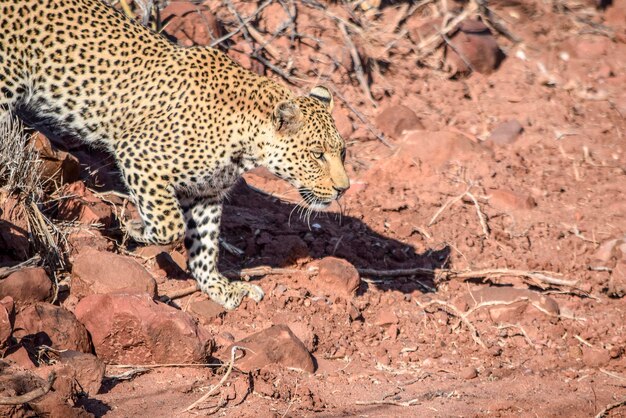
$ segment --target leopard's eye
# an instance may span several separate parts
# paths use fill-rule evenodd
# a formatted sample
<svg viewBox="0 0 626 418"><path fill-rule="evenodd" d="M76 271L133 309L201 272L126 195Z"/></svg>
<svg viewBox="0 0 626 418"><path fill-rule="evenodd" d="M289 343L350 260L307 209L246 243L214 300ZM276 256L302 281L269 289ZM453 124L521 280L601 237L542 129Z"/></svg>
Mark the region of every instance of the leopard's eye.
<svg viewBox="0 0 626 418"><path fill-rule="evenodd" d="M323 152L315 151L311 151L311 155L316 159L318 159L322 160L324 157L324 156Z"/></svg>
<svg viewBox="0 0 626 418"><path fill-rule="evenodd" d="M340 155L342 163L343 162L345 162L346 156L346 150L344 147L341 151Z"/></svg>

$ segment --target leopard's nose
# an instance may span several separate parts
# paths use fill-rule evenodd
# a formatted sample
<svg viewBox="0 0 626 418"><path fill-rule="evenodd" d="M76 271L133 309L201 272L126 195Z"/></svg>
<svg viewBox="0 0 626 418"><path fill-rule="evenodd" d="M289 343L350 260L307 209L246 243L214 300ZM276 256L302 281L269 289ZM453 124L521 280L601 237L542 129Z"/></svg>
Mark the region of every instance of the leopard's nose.
<svg viewBox="0 0 626 418"><path fill-rule="evenodd" d="M337 198L338 198L344 194L349 188L350 187L349 183L345 186L341 186L333 185L333 188L336 192L337 190Z"/></svg>

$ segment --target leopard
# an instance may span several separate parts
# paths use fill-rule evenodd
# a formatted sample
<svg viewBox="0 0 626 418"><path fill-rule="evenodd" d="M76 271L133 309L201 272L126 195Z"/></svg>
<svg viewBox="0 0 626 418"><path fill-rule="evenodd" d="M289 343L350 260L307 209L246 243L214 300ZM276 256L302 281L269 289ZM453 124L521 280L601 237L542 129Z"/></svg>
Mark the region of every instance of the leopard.
<svg viewBox="0 0 626 418"><path fill-rule="evenodd" d="M197 288L228 310L236 309L246 297L258 302L265 296L262 287L247 281L229 280L218 269L220 223L224 199L244 172L260 167L291 184L299 194L304 205L313 210L323 210L344 195L351 184L345 168L346 142L339 133L332 116L334 101L332 91L326 86L315 86L306 94L295 93L278 81L244 68L219 49L203 46L184 47L154 31L100 0L0 0L0 113L14 116L51 139L72 137L92 147L104 149L113 155L130 198L136 205L140 221L123 225L136 243L161 245L183 241L188 261L188 269L197 282Z"/></svg>

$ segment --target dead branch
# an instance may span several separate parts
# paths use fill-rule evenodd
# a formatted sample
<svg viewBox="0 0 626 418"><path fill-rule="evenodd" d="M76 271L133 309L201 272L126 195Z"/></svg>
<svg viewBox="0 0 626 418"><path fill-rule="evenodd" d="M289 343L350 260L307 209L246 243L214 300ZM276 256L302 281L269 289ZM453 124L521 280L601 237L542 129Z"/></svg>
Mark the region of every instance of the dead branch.
<svg viewBox="0 0 626 418"><path fill-rule="evenodd" d="M509 270L508 269L483 269L485 270L465 271L457 272L449 270L443 272L447 279L465 279L463 280L482 278L499 278L505 276L514 276L529 280L534 284L544 289L548 287L547 285L561 286L575 288L578 282L573 280L568 280L557 278L550 275L554 273L539 271Z"/></svg>
<svg viewBox="0 0 626 418"><path fill-rule="evenodd" d="M19 405L31 402L43 396L48 393L51 389L54 382L56 378L56 374L54 371L49 374L46 382L43 387L38 388L25 394L19 396L7 397L0 397L0 405Z"/></svg>
<svg viewBox="0 0 626 418"><path fill-rule="evenodd" d="M143 369L166 368L191 367L216 367L223 366L223 364L219 363L167 363L165 364L144 364L140 365L120 364L107 364L107 367L123 368L134 369Z"/></svg>
<svg viewBox="0 0 626 418"><path fill-rule="evenodd" d="M281 60L281 55L279 51L267 41L261 33L256 30L252 25L248 25L246 28L253 39L259 44L260 44L261 48L265 49L271 57L279 61Z"/></svg>
<svg viewBox="0 0 626 418"><path fill-rule="evenodd" d="M475 206L478 218L484 234L487 239L488 239L490 230L487 224L486 216L485 216L480 207L477 200L472 193L470 193L468 189L468 191L464 194L467 196L471 199Z"/></svg>
<svg viewBox="0 0 626 418"><path fill-rule="evenodd" d="M428 226L430 227L443 212L447 208L459 201L466 195L473 186L469 185L467 189L464 192L457 196L449 199L441 206L433 216L427 225Z"/></svg>
<svg viewBox="0 0 626 418"><path fill-rule="evenodd" d="M599 412L595 417L596 418L602 418L611 410L621 406L626 405L626 398L623 399L615 403L611 404L608 405Z"/></svg>
<svg viewBox="0 0 626 418"><path fill-rule="evenodd" d="M373 98L369 86L369 84L365 76L363 68L359 54L352 40L349 35L344 23L339 23L339 28L343 35L345 43L348 48L353 62L354 68L355 73L361 87L365 96L370 102L375 108L377 104Z"/></svg>
<svg viewBox="0 0 626 418"><path fill-rule="evenodd" d="M41 258L38 254L29 259L18 264L14 266L8 267L4 267L0 268L0 279L4 279L13 273L18 271L22 269L38 265L41 260Z"/></svg>
<svg viewBox="0 0 626 418"><path fill-rule="evenodd" d="M271 4L274 0L267 0L261 4L252 15L241 21L239 26L234 30L223 36L213 41L210 45L210 47L214 47L223 42L229 39L244 29L249 22L255 19L262 10Z"/></svg>
<svg viewBox="0 0 626 418"><path fill-rule="evenodd" d="M403 407L408 407L416 405L420 403L420 398L416 398L408 401L400 402L401 401L385 400L360 401L355 402L358 405L391 405Z"/></svg>
<svg viewBox="0 0 626 418"><path fill-rule="evenodd" d="M447 313L456 317L464 323L470 331L473 340L483 348L487 349L486 344L482 341L476 328L473 323L466 317L478 309L478 305L464 313L457 308L453 305L444 301L438 300L433 300L425 304L421 304L420 302L416 302L418 306L424 310L430 306L437 304ZM499 303L502 304L509 304L507 303Z"/></svg>
<svg viewBox="0 0 626 418"><path fill-rule="evenodd" d="M197 407L201 403L203 402L218 390L228 378L232 371L235 361L236 350L246 350L245 347L237 346L233 346L231 350L231 357L230 362L226 371L224 375L220 381L205 394L199 399L190 405L185 409L181 412L187 412Z"/></svg>

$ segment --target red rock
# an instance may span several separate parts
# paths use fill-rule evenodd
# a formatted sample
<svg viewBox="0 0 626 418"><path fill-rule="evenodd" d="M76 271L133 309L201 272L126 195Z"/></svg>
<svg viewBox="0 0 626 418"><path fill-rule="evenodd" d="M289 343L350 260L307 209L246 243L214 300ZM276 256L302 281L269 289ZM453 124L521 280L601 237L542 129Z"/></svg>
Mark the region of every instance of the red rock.
<svg viewBox="0 0 626 418"><path fill-rule="evenodd" d="M621 298L626 296L626 259L618 261L614 268L612 270L608 285L607 294L612 297Z"/></svg>
<svg viewBox="0 0 626 418"><path fill-rule="evenodd" d="M611 358L608 350L603 349L599 348L593 348L584 346L582 359L584 364L589 367L600 368L606 366L610 362Z"/></svg>
<svg viewBox="0 0 626 418"><path fill-rule="evenodd" d="M314 263L318 268L318 274L315 279L315 286L322 292L327 295L332 297L339 296L346 298L352 298L355 294L360 284L360 277L358 272L354 266L345 260L333 257L326 257Z"/></svg>
<svg viewBox="0 0 626 418"><path fill-rule="evenodd" d="M195 300L189 304L188 311L198 318L201 323L209 323L220 316L227 311L219 304L209 299L202 299L200 300Z"/></svg>
<svg viewBox="0 0 626 418"><path fill-rule="evenodd" d="M87 190L85 184L80 180L65 186L62 191L62 195L64 198L60 200L57 214L57 218L61 220L72 221L76 221L84 225L101 224L105 227L109 227L113 219L113 212L111 207L100 199L93 195L91 191Z"/></svg>
<svg viewBox="0 0 626 418"><path fill-rule="evenodd" d="M304 345L286 325L274 325L269 328L245 338L228 347L223 353L224 360L229 362L232 346L240 346L246 348L244 352L244 356L237 361L236 365L240 370L247 371L251 371L261 369L265 366L272 364L277 364L284 367L297 369L306 371L311 373L315 371L315 364L311 355Z"/></svg>
<svg viewBox="0 0 626 418"><path fill-rule="evenodd" d="M31 371L23 369L16 365L3 365L0 369L0 398L19 396L27 393L43 386L46 382ZM32 412L28 405L0 405L0 416L5 417L26 417L39 416Z"/></svg>
<svg viewBox="0 0 626 418"><path fill-rule="evenodd" d="M22 368L27 369L33 369L37 367L31 358L28 352L21 344L17 349L13 348L5 354L4 359Z"/></svg>
<svg viewBox="0 0 626 418"><path fill-rule="evenodd" d="M36 416L72 418L94 418L94 415L79 407L73 407L69 404L69 400L64 398L55 392L49 392L47 395L33 402L29 403L29 405L38 415ZM78 387L73 397L77 397L79 393Z"/></svg>
<svg viewBox="0 0 626 418"><path fill-rule="evenodd" d="M28 216L20 202L12 196L9 196L4 189L0 189L0 252L4 255L10 256L15 260L25 260L29 258L30 250Z"/></svg>
<svg viewBox="0 0 626 418"><path fill-rule="evenodd" d="M560 311L557 302L553 299L547 296L528 289L520 289L509 287L486 287L472 292L465 296L465 301L470 308L482 302L502 302L502 305L495 305L487 308L491 319L495 322L503 322L516 323L531 315L539 316L543 319L547 316L557 317ZM538 309L544 312L538 313ZM517 300L520 302L511 303Z"/></svg>
<svg viewBox="0 0 626 418"><path fill-rule="evenodd" d="M514 143L519 136L523 131L522 125L516 120L509 120L501 123L494 128L487 140L488 141L496 144L503 145Z"/></svg>
<svg viewBox="0 0 626 418"><path fill-rule="evenodd" d="M174 244L169 244L165 245L147 245L139 247L133 253L140 257L149 259L154 258L161 254L165 252L166 253L170 252L174 248Z"/></svg>
<svg viewBox="0 0 626 418"><path fill-rule="evenodd" d="M305 346L308 351L311 352L316 349L317 343L317 337L314 332L312 327L308 324L303 322L290 322L287 326L291 329L293 333Z"/></svg>
<svg viewBox="0 0 626 418"><path fill-rule="evenodd" d="M374 319L374 324L381 326L386 326L399 323L399 321L397 316L394 311L390 308L384 308L386 309L379 310L376 315Z"/></svg>
<svg viewBox="0 0 626 418"><path fill-rule="evenodd" d="M60 353L58 361L57 376L65 376L69 379L77 381L80 387L86 394L91 396L95 395L99 392L106 367L102 361L92 354L68 350Z"/></svg>
<svg viewBox="0 0 626 418"><path fill-rule="evenodd" d="M94 294L117 293L146 293L154 298L157 292L156 282L145 268L132 258L112 253L88 249L78 255L74 261L72 269L72 284L71 289L72 295L80 299L86 296Z"/></svg>
<svg viewBox="0 0 626 418"><path fill-rule="evenodd" d="M497 189L495 190L489 190L489 204L496 208L504 211L513 210L528 210L535 207L536 203L532 196L504 189Z"/></svg>
<svg viewBox="0 0 626 418"><path fill-rule="evenodd" d="M15 322L15 330L13 336L19 340L29 336L28 342L33 345L33 347L44 344L58 350L66 349L80 351L87 353L91 351L91 345L89 341L89 336L85 328L76 318L72 313L63 308L47 303L40 302L28 307L17 314Z"/></svg>
<svg viewBox="0 0 626 418"><path fill-rule="evenodd" d="M415 130L423 130L424 127L421 121L414 111L407 107L402 105L396 105L385 108L376 118L376 125L385 135L397 139L401 137L404 131Z"/></svg>
<svg viewBox="0 0 626 418"><path fill-rule="evenodd" d="M169 2L169 5L161 11L161 20L166 23L165 32L174 37L184 46L198 45L209 46L213 40L221 37L221 27L215 16L206 5L198 5L187 2Z"/></svg>
<svg viewBox="0 0 626 418"><path fill-rule="evenodd" d="M476 378L478 375L476 368L469 366L467 367L462 369L459 373L459 377L466 380L470 380Z"/></svg>
<svg viewBox="0 0 626 418"><path fill-rule="evenodd" d="M117 363L169 363L202 362L206 360L209 338L197 326L189 314L155 301L149 295L107 294L94 294L86 297L79 302L75 310L77 316L90 332L97 356L105 361Z"/></svg>
<svg viewBox="0 0 626 418"><path fill-rule="evenodd" d="M66 152L53 149L52 145L48 139L40 133L34 136L34 148L37 151L42 162L41 171L41 175L42 179L48 181L51 187L57 184L74 182L79 179L80 171L80 163L76 157Z"/></svg>
<svg viewBox="0 0 626 418"><path fill-rule="evenodd" d="M85 229L81 228L71 232L67 237L67 242L70 248L71 255L75 255L86 248L102 251L114 251L115 245L113 241L104 237L99 230L91 229Z"/></svg>
<svg viewBox="0 0 626 418"><path fill-rule="evenodd" d="M611 240L604 241L598 248L594 254L593 258L595 262L602 263L607 263L613 256L613 250L618 244L624 241L621 239L609 239Z"/></svg>
<svg viewBox="0 0 626 418"><path fill-rule="evenodd" d="M14 308L14 304L13 300L10 296L6 296L0 300L0 356L1 356L3 348L7 345L8 341L11 336L13 330L14 316L15 315Z"/></svg>
<svg viewBox="0 0 626 418"><path fill-rule="evenodd" d="M0 298L10 295L18 306L23 306L35 302L40 302L50 300L53 295L53 289L52 282L43 268L34 267L32 268L25 268L13 273L4 279L0 281Z"/></svg>
<svg viewBox="0 0 626 418"><path fill-rule="evenodd" d="M491 33L488 27L478 20L466 19L458 25L457 30L450 37L450 42L451 46L446 46L445 52L446 56L446 63L450 68L451 74L469 74L472 70L484 74L489 74L494 71L498 67L504 56L497 43L496 39Z"/></svg>

